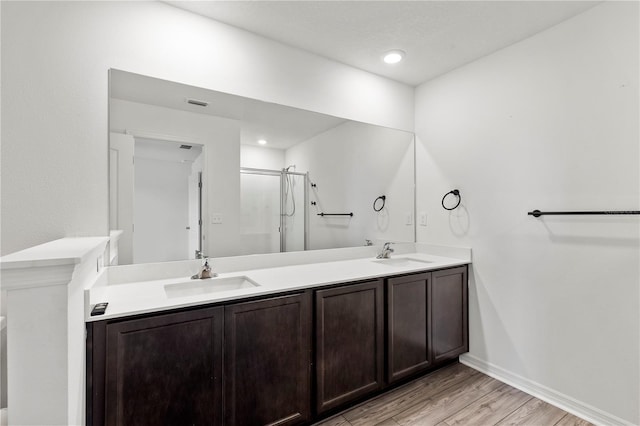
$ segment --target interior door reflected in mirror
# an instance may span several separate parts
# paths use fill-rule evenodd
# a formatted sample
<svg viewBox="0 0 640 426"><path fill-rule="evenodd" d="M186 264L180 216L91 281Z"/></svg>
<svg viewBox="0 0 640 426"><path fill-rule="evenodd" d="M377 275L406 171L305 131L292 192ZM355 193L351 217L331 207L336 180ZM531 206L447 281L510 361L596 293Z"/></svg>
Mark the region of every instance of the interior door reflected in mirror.
<svg viewBox="0 0 640 426"><path fill-rule="evenodd" d="M414 137L412 133L363 123L117 70L110 70L110 147L109 154L110 190L110 229L123 231L119 241L119 264L128 264L193 259L201 256L214 257L360 246L366 245L366 240L414 242ZM382 195L386 196L384 208L373 209L373 202Z"/></svg>
<svg viewBox="0 0 640 426"><path fill-rule="evenodd" d="M133 231L122 235L120 248L123 259L131 259L131 263L161 262L193 258L201 250L203 146L164 140L147 139L126 134L114 134L110 138L110 191L110 219L115 228L129 229Z"/></svg>

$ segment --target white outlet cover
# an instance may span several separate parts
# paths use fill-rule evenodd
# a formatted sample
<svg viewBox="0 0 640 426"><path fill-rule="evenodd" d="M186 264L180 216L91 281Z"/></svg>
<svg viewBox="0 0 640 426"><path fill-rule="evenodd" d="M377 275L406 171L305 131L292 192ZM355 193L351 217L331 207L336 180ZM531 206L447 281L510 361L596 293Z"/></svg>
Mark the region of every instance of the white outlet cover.
<svg viewBox="0 0 640 426"><path fill-rule="evenodd" d="M422 226L426 226L427 224L427 216L426 212L420 212L419 217L420 225Z"/></svg>

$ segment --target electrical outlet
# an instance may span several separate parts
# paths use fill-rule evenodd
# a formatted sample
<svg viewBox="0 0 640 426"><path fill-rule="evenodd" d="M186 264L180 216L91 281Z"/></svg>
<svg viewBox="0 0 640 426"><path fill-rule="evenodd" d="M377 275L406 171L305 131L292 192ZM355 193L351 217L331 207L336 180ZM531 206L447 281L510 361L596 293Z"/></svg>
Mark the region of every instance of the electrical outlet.
<svg viewBox="0 0 640 426"><path fill-rule="evenodd" d="M222 219L222 215L219 213L212 213L211 216L211 223L214 224L221 224L223 223Z"/></svg>
<svg viewBox="0 0 640 426"><path fill-rule="evenodd" d="M406 216L406 225L412 225L413 221L412 213L408 213Z"/></svg>
<svg viewBox="0 0 640 426"><path fill-rule="evenodd" d="M419 222L421 226L426 226L427 224L427 216L426 212L420 212L419 217Z"/></svg>

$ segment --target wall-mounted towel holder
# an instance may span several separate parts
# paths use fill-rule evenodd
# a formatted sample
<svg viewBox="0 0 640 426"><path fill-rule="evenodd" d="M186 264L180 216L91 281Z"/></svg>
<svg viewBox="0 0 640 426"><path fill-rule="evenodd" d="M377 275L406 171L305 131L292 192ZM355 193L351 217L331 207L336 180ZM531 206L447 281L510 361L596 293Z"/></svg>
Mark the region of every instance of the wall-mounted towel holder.
<svg viewBox="0 0 640 426"><path fill-rule="evenodd" d="M385 195L381 195L374 200L373 205L373 210L377 212L379 212L384 208L386 201L386 197ZM377 203L380 201L381 201L381 203ZM380 207L375 207L378 205Z"/></svg>
<svg viewBox="0 0 640 426"><path fill-rule="evenodd" d="M317 214L317 215L322 217L327 216L349 216L353 217L354 214L352 212L348 213L327 213L322 212Z"/></svg>
<svg viewBox="0 0 640 426"><path fill-rule="evenodd" d="M458 189L454 189L444 195L441 202L442 206L445 210L453 210L459 206L461 201L461 197L460 192ZM446 207L445 204L445 200L450 194L456 196L457 198L457 203L452 207Z"/></svg>
<svg viewBox="0 0 640 426"><path fill-rule="evenodd" d="M624 211L557 211L545 212L538 210L534 210L527 213L529 215L536 217L536 218L545 215L639 215L640 211L636 210Z"/></svg>

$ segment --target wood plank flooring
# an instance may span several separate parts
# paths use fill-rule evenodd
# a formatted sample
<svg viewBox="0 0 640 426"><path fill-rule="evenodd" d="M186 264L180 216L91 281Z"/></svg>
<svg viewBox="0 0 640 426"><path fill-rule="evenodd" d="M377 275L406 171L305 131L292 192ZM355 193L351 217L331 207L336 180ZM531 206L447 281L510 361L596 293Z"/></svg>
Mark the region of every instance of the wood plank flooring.
<svg viewBox="0 0 640 426"><path fill-rule="evenodd" d="M558 408L461 364L456 363L400 387L321 422L314 426L455 426L468 425L479 426L590 426L591 424Z"/></svg>

